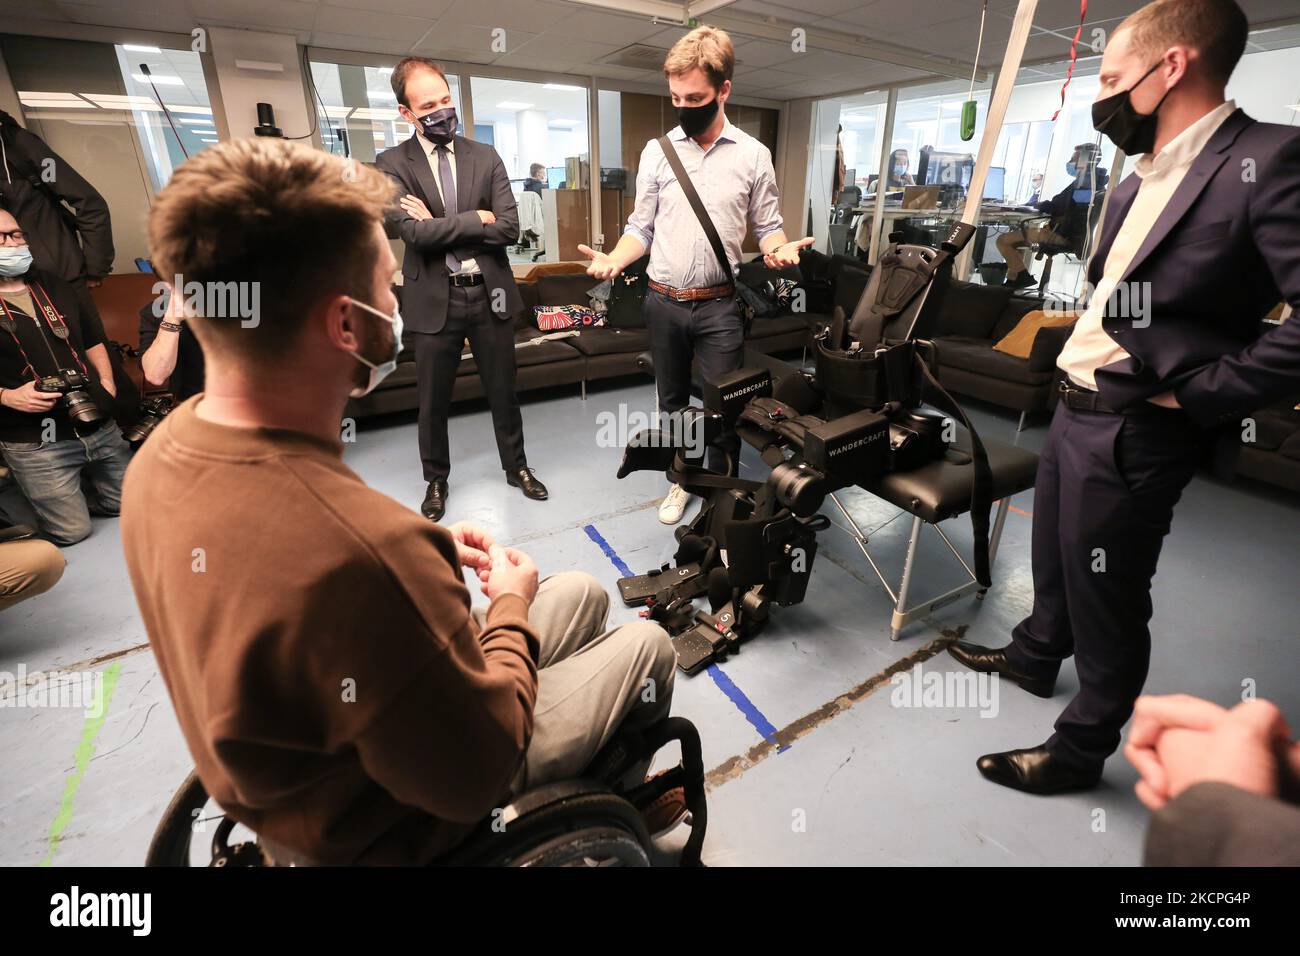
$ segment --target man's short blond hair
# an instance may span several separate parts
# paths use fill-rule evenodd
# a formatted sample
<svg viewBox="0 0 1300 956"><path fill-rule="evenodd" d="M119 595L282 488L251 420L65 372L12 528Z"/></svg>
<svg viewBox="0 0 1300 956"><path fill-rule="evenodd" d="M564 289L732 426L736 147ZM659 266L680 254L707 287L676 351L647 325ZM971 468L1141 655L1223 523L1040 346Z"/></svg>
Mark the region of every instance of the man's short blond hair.
<svg viewBox="0 0 1300 956"><path fill-rule="evenodd" d="M1198 51L1207 77L1217 84L1226 85L1245 49L1249 30L1247 18L1235 0L1155 0L1126 18L1115 31L1129 30L1133 48L1141 56L1152 61L1173 45L1186 45Z"/></svg>
<svg viewBox="0 0 1300 956"><path fill-rule="evenodd" d="M155 201L148 220L149 249L156 273L162 281L202 284L256 283L258 309L255 324L240 316L199 315L194 325L203 343L228 347L247 360L259 364L276 357L296 338L308 313L326 297L345 293L366 300L372 295L379 248L373 231L395 191L389 179L374 169L300 144L277 139L251 137L211 146L180 165Z"/></svg>
<svg viewBox="0 0 1300 956"><path fill-rule="evenodd" d="M705 25L696 28L678 40L669 51L664 64L665 75L669 77L683 75L697 68L702 69L715 89L720 89L724 81L731 80L733 75L735 59L733 44L728 34L723 30Z"/></svg>

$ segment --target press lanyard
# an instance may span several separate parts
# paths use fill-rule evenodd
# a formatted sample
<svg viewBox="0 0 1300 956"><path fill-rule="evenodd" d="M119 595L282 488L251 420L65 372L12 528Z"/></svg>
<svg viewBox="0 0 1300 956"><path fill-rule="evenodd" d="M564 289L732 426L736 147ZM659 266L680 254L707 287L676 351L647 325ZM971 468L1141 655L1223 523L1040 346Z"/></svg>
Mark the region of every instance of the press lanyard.
<svg viewBox="0 0 1300 956"><path fill-rule="evenodd" d="M65 321L40 283L27 283L26 286L32 296L34 305L43 313L46 323L55 337L63 341L84 375L89 375L85 365L77 351L70 341L70 331ZM0 308L4 311L6 318L5 327L15 342L23 359L27 364L27 369L36 381L40 379L16 332L17 324L6 300L0 295ZM40 320L36 316L32 316L57 370L62 367L50 344ZM38 289L45 302L41 303L37 294ZM58 327L54 326L57 319Z"/></svg>

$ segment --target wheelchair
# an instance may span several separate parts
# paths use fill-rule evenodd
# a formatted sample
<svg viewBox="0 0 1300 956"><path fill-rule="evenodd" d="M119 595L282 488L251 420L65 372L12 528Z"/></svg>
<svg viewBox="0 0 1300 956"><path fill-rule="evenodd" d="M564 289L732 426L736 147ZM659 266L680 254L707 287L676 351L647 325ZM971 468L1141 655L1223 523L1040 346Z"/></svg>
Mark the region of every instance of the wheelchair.
<svg viewBox="0 0 1300 956"><path fill-rule="evenodd" d="M673 717L645 729L620 731L597 756L582 778L541 785L517 796L500 811L481 823L461 842L429 865L479 867L702 866L701 851L708 820L700 739L695 727L685 718ZM307 864L271 847L219 810L195 772L191 772L164 812L147 851L146 867L214 866L231 867L293 866ZM684 789L691 833L680 850L659 848L646 829L641 810L676 786ZM622 791L612 781L671 742L678 742L682 757L677 765L647 781ZM206 853L193 837L210 829L213 835Z"/></svg>
<svg viewBox="0 0 1300 956"><path fill-rule="evenodd" d="M957 221L938 248L896 242L880 259L850 317L837 307L831 322L817 337L815 373L768 359L700 386L703 408L685 410L676 429L646 429L629 440L617 477L641 470L655 470L706 502L690 524L675 531L678 546L671 564L617 582L622 599L668 629L677 651L679 668L690 675L722 659L765 628L773 609L803 602L817 551L816 535L832 524L821 509L829 498L849 523L853 537L894 602L891 639L910 621L972 590L981 597L991 584L990 569L1011 495L1032 486L1037 460L1034 454L983 443L966 415L935 378L935 346L924 337L932 329L950 280L953 261L975 233L971 226ZM913 514L914 525L901 586L892 588L867 548L867 538L835 494L855 485ZM971 582L916 608L906 605L921 524L931 523L969 574ZM703 467L703 449L730 429L758 452L771 473L762 481L740 479L733 461L724 474ZM973 569L953 546L937 522L969 511L975 539ZM990 535L988 515L996 499L998 516ZM693 600L707 594L709 610L697 609Z"/></svg>

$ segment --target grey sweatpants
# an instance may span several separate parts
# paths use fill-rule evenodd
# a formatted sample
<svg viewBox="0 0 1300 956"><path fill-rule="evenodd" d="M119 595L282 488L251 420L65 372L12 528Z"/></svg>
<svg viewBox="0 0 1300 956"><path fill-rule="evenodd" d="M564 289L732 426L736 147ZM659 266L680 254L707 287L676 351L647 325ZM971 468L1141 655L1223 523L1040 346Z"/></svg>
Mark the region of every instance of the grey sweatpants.
<svg viewBox="0 0 1300 956"><path fill-rule="evenodd" d="M605 629L609 597L596 578L581 572L566 572L543 579L528 616L539 641L539 683L531 742L510 789L515 795L544 783L580 776L595 756L623 725L640 728L660 721L669 715L676 661L675 652L666 631L653 621L635 621L611 630ZM477 608L473 610L481 625L485 609Z"/></svg>

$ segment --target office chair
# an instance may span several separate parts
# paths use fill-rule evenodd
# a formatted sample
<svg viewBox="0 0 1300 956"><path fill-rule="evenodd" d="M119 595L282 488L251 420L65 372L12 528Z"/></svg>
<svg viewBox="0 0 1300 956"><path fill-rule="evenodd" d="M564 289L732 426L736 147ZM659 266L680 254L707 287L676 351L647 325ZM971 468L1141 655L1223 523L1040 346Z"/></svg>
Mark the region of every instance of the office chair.
<svg viewBox="0 0 1300 956"><path fill-rule="evenodd" d="M1045 292L1049 284L1055 257L1059 255L1072 256L1082 264L1085 258L1090 238L1094 233L1104 203L1105 191L1097 191L1090 206L1078 205L1073 207L1067 220L1065 231L1061 236L1066 242L1043 241L1030 244L1035 260L1046 260L1038 286L1040 292ZM1024 224L1049 221L1050 217L1044 216L1025 220Z"/></svg>

